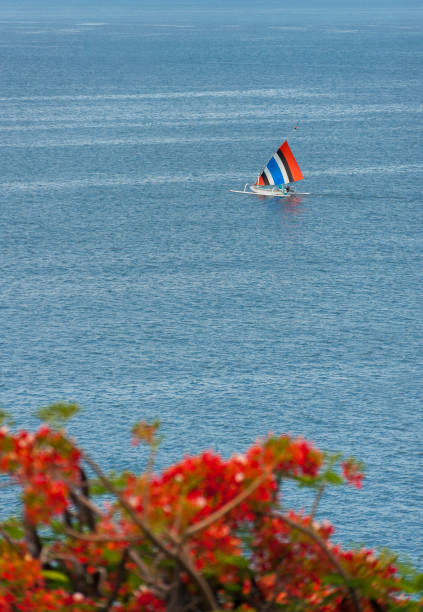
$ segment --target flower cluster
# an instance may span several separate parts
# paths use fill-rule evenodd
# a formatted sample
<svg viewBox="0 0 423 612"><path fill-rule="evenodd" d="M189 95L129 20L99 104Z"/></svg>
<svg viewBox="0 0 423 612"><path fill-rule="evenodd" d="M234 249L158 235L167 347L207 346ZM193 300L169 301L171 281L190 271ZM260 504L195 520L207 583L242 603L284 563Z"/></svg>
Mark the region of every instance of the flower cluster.
<svg viewBox="0 0 423 612"><path fill-rule="evenodd" d="M343 475L349 484L353 485L358 489L362 487L362 483L363 475L361 464L352 458L350 458L343 462L342 463L342 471Z"/></svg>
<svg viewBox="0 0 423 612"><path fill-rule="evenodd" d="M396 609L418 610L418 596L404 597L404 584L392 558L366 550L345 550L331 541L334 529L328 521L315 521L316 503L310 514L284 509L280 484L288 478L316 488L318 499L330 479L361 486L362 474L358 463L348 459L341 466L341 474L327 478L326 456L306 440L272 435L255 443L245 454L235 454L227 459L209 451L196 456L188 456L159 474L152 474L151 466L141 475L126 473L118 477L109 477L88 457L82 454L64 433L42 426L36 433L0 431L0 469L21 486L25 510L23 522L3 523L0 529L0 612L93 612L102 609L116 612L217 611L260 612L266 610L315 610L321 612L367 612ZM148 444L155 453L158 423L141 422L133 430L134 437ZM87 480L82 464L84 460L96 478Z"/></svg>
<svg viewBox="0 0 423 612"><path fill-rule="evenodd" d="M61 432L51 430L47 425L42 425L35 434L22 431L12 435L6 426L0 427L0 472L8 474L18 483L22 486L26 513L29 522L37 523L41 522L48 523L53 516L61 513L68 507L70 486L79 482L81 453L69 439Z"/></svg>
<svg viewBox="0 0 423 612"><path fill-rule="evenodd" d="M31 557L22 546L13 549L3 543L0 546L0 612L45 612L49 610L67 612L93 612L96 608L94 601L77 592L71 592L62 588L53 588L49 586L42 569L40 561Z"/></svg>

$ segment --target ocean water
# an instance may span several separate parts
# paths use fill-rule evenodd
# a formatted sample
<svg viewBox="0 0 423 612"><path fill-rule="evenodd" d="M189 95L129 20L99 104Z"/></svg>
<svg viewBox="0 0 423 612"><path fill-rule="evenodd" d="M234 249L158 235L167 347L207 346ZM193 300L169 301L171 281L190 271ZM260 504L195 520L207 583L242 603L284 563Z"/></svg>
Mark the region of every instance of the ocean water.
<svg viewBox="0 0 423 612"><path fill-rule="evenodd" d="M233 1L167 4L77 2L65 6L5 1L0 8L0 400L21 426L35 426L34 410L53 401L77 401L85 410L69 425L73 436L106 467L141 469L146 455L130 446L130 426L140 418L161 418L164 439L157 468L203 449L212 447L227 457L270 431L306 436L322 448L356 455L368 466L363 490L338 489L326 495L319 514L334 520L341 543L362 542L374 547L389 546L421 564L423 437L422 406L423 325L422 88L422 11L417 2L387 2L299 3L293 8L272 0L264 5ZM255 179L265 162L286 137L306 177L299 188L313 195L278 200L228 193ZM305 505L310 501L289 491L290 502ZM5 493L0 511L7 512L11 502Z"/></svg>

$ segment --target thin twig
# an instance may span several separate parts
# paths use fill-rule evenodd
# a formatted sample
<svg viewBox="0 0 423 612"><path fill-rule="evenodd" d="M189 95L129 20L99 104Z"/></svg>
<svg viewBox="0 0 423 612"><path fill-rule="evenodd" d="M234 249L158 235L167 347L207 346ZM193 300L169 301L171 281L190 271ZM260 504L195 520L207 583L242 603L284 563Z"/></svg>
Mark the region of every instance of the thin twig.
<svg viewBox="0 0 423 612"><path fill-rule="evenodd" d="M310 515L311 519L313 520L317 511L318 506L326 486L325 484L322 484L317 491L312 507Z"/></svg>
<svg viewBox="0 0 423 612"><path fill-rule="evenodd" d="M154 444L150 446L150 451L146 469L145 473L146 485L144 488L142 496L143 502L144 510L147 514L149 508L150 492L150 488L151 478L153 471L156 453L157 449Z"/></svg>

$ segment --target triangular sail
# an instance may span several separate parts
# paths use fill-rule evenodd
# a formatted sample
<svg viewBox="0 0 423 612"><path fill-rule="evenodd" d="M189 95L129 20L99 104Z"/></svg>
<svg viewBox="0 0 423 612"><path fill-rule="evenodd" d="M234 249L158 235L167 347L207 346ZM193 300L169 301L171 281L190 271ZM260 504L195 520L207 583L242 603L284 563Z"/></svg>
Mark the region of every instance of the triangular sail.
<svg viewBox="0 0 423 612"><path fill-rule="evenodd" d="M304 178L295 158L286 140L270 159L257 179L256 185L279 185L298 181Z"/></svg>

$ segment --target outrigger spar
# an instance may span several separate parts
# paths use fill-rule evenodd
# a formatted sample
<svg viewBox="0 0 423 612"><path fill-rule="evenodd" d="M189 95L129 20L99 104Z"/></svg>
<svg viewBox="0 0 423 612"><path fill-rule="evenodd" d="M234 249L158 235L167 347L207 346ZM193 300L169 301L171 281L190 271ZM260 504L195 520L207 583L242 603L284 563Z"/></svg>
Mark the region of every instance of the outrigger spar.
<svg viewBox="0 0 423 612"><path fill-rule="evenodd" d="M229 190L236 193L244 193L277 197L286 197L296 193L295 187L289 184L304 179L303 175L287 141L284 141L267 163L259 175L255 184L251 185L246 184L243 191L233 190ZM300 194L296 195L310 195L304 193Z"/></svg>

